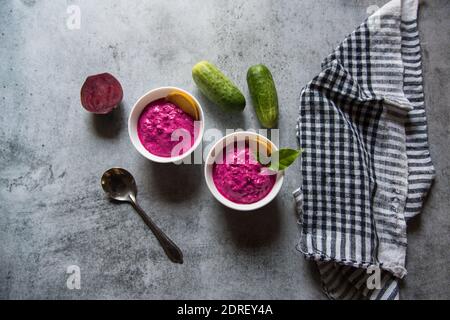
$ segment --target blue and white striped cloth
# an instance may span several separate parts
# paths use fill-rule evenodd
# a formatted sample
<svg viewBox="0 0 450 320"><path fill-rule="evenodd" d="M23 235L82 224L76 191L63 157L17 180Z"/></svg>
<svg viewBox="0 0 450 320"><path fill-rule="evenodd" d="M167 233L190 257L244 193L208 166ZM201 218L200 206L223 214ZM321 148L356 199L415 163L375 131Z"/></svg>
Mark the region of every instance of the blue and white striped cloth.
<svg viewBox="0 0 450 320"><path fill-rule="evenodd" d="M302 186L294 192L299 214L300 234L298 249L308 258L317 262L326 294L333 299L399 299L398 281L406 275L407 220L419 213L435 174L428 149L427 126L424 104L420 44L417 23L418 0L392 0L371 16L343 41L322 63L322 71L301 91L300 112L297 125L297 136L301 147L305 150L301 159Z"/></svg>

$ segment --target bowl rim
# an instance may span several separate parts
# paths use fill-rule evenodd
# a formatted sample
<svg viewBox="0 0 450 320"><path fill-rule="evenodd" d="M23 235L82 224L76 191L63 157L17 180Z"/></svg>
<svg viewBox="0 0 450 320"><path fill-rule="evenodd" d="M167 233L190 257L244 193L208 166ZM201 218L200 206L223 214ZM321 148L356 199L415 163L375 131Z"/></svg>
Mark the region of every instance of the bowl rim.
<svg viewBox="0 0 450 320"><path fill-rule="evenodd" d="M240 137L238 136L246 137L251 136L258 137L270 143L272 150L278 150L277 146L270 140L260 134L250 131L239 131L227 135L215 143L208 152L204 168L204 175L207 186L213 196L222 204L229 208L240 211L252 211L263 207L270 203L278 194L281 189L284 179L284 171L278 172L276 181L272 189L265 197L258 201L250 204L242 204L236 203L226 198L217 190L212 177L212 171L213 161L217 154L213 157L212 153L216 148L220 144L225 142L224 147L235 140L230 139L235 136ZM227 139L231 140L230 142L226 142Z"/></svg>
<svg viewBox="0 0 450 320"><path fill-rule="evenodd" d="M192 154L192 153L201 143L203 138L205 123L204 113L201 105L194 95L187 91L178 87L172 86L164 86L152 89L143 94L134 104L129 114L128 121L128 135L135 149L143 156L149 160L159 163L172 163L181 161ZM137 134L137 124L139 117L143 110L148 104L160 98L156 98L143 103L149 96L158 94L165 91L179 91L186 94L194 100L198 107L199 111L199 119L200 125L199 132L193 145L184 153L175 157L162 157L151 153L143 146ZM136 111L140 108L139 112Z"/></svg>

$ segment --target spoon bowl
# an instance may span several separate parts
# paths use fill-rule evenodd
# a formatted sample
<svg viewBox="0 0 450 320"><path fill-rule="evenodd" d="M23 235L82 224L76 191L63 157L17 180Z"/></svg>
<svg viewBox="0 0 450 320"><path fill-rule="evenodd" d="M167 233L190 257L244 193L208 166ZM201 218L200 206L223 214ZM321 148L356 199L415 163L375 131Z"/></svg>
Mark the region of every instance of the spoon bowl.
<svg viewBox="0 0 450 320"><path fill-rule="evenodd" d="M101 184L103 189L107 195L111 198L115 200L122 201L131 201L130 195L135 198L137 193L137 189L135 181L133 176L126 170L122 168L111 168L104 173L101 179Z"/></svg>

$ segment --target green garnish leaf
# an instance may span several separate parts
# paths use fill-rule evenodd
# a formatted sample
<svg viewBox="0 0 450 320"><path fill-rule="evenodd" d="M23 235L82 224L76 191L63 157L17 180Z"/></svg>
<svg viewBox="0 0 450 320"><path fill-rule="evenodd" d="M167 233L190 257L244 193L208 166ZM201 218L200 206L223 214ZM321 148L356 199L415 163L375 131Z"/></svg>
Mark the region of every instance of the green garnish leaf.
<svg viewBox="0 0 450 320"><path fill-rule="evenodd" d="M271 161L269 166L268 167L271 171L275 171L275 172L284 170L292 164L300 155L303 151L303 149L297 149L283 148L273 152L271 156Z"/></svg>

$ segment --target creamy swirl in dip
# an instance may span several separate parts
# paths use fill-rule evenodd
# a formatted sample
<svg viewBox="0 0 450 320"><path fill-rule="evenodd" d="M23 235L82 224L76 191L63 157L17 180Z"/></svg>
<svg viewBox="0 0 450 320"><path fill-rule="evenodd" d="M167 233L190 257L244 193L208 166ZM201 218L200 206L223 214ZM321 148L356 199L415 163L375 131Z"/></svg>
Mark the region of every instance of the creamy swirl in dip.
<svg viewBox="0 0 450 320"><path fill-rule="evenodd" d="M230 201L240 204L249 204L254 203L264 198L272 189L276 181L276 174L264 174L262 165L256 161L254 154L247 144L239 147L236 142L233 147L224 148L220 156L222 161L217 161L213 165L213 180L216 187L221 194Z"/></svg>
<svg viewBox="0 0 450 320"><path fill-rule="evenodd" d="M194 143L194 119L175 104L167 101L163 98L149 103L144 109L139 117L137 126L138 136L144 148L153 154L162 157L168 157L180 155L189 150ZM178 129L186 130L178 140L172 141L172 133ZM171 153L174 149L176 145L179 150L176 155ZM183 139L185 135L190 137L190 139ZM177 145L181 143L181 148Z"/></svg>

